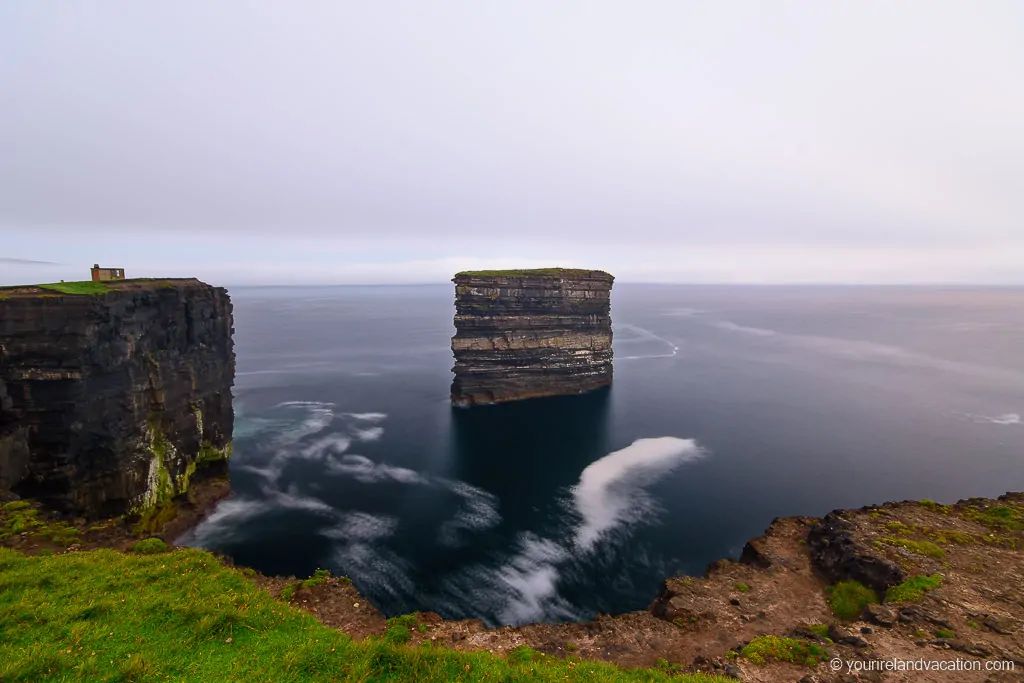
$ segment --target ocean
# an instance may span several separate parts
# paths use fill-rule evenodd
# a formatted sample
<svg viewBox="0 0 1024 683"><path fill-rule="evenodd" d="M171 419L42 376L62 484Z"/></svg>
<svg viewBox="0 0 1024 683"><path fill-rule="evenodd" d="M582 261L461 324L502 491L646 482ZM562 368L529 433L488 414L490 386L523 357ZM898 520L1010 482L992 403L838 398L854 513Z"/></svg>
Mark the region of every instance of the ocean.
<svg viewBox="0 0 1024 683"><path fill-rule="evenodd" d="M780 516L809 515L892 500L927 498L941 502L1024 489L1024 288L712 286L617 284L612 292L615 380L609 391L466 409L450 407L453 286L233 287L237 364L232 496L179 542L219 551L266 574L307 576L320 567L351 578L361 593L389 616L420 610L437 612L447 618L480 618L490 625L588 619L597 614L645 609L667 576L698 573L719 557L737 557L744 543Z"/></svg>

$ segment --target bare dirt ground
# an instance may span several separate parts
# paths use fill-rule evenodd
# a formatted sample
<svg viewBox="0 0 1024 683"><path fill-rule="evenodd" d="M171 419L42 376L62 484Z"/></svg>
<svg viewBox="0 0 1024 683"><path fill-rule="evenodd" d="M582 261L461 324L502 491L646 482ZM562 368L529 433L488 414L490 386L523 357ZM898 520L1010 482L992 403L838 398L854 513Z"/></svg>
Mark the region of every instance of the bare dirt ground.
<svg viewBox="0 0 1024 683"><path fill-rule="evenodd" d="M749 541L738 561L722 560L710 566L704 576L668 578L648 610L613 616L603 615L588 623L538 624L490 629L477 620L445 620L433 613L420 613L408 619L413 645L426 641L461 650L484 650L500 654L525 646L558 657L604 660L628 667L655 666L667 671L710 671L757 683L848 683L856 681L917 682L964 681L994 683L1024 679L1024 494L1008 494L997 499L971 499L947 507L926 501L893 503L831 513L824 518L777 518L762 537ZM345 578L332 577L303 588L299 578L265 577L244 569L258 585L356 638L381 636L390 624ZM62 545L21 535L8 536L2 543L29 552L126 546L133 538L115 525L82 531L74 543ZM766 636L777 636L827 649L820 663L754 662L749 652ZM830 585L853 579L874 590L880 602L867 606L855 619L843 620L834 616L827 598ZM887 591L890 587L937 575L942 585L915 593ZM201 502L190 513L201 514ZM1013 666L1012 671L990 669Z"/></svg>

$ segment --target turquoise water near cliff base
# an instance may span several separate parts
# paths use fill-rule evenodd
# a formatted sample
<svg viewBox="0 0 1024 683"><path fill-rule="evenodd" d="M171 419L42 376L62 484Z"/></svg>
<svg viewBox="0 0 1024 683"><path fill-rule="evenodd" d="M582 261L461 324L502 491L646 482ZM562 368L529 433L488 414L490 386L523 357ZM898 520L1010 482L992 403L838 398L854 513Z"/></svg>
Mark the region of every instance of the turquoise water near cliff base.
<svg viewBox="0 0 1024 683"><path fill-rule="evenodd" d="M718 557L734 556L776 516L822 514L832 509L924 496L942 502L1024 488L1024 289L667 286L617 284L613 293L616 380L608 392L457 410L449 406L453 296L451 286L233 288L237 357L235 450L231 466L233 495L181 541L216 550L265 573L307 576L320 566L350 576L362 593L389 616L421 609L500 624L589 618L596 613L644 609L670 574L697 573Z"/></svg>

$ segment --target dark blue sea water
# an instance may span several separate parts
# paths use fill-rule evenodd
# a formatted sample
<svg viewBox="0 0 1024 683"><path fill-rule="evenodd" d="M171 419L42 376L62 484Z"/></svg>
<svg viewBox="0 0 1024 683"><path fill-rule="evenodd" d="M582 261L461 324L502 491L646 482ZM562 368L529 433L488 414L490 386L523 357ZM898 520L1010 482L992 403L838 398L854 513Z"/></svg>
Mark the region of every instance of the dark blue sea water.
<svg viewBox="0 0 1024 683"><path fill-rule="evenodd" d="M449 407L453 294L451 286L393 287L233 288L237 357L235 453L231 466L233 495L184 541L223 552L266 573L308 575L320 566L350 576L363 594L389 615L421 610L500 623L568 619L645 608L666 575L701 572L711 560L736 554L776 516L823 514L831 509L923 496L943 502L1024 489L1024 289L669 286L617 284L613 292L616 380L608 392L469 409Z"/></svg>

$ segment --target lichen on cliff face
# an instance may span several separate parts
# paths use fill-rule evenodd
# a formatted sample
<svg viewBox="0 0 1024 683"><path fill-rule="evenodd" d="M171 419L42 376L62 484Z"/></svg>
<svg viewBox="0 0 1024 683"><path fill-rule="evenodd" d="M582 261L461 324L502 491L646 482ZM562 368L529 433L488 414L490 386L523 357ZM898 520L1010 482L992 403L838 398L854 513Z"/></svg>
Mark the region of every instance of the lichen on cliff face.
<svg viewBox="0 0 1024 683"><path fill-rule="evenodd" d="M92 517L126 514L150 515L186 492L203 467L215 467L230 455L233 418L231 395L234 373L231 302L225 291L194 280L108 283L106 293L91 295L48 295L31 288L13 289L0 305L0 484L59 510Z"/></svg>
<svg viewBox="0 0 1024 683"><path fill-rule="evenodd" d="M456 286L456 335L451 339L455 360L452 403L458 406L492 403L536 397L580 393L610 385L612 378L612 335L610 315L610 293L614 278L603 271L549 268L545 269L498 271L465 271L452 278Z"/></svg>

